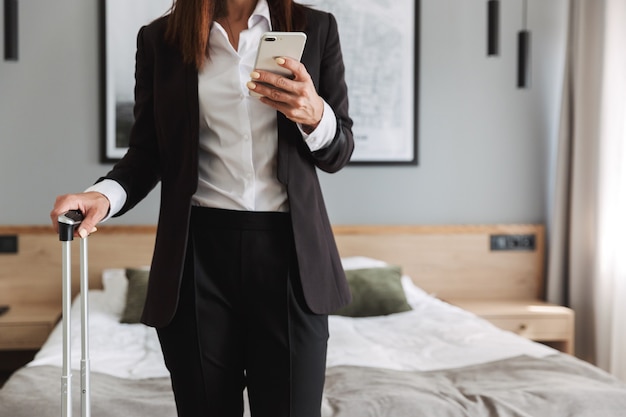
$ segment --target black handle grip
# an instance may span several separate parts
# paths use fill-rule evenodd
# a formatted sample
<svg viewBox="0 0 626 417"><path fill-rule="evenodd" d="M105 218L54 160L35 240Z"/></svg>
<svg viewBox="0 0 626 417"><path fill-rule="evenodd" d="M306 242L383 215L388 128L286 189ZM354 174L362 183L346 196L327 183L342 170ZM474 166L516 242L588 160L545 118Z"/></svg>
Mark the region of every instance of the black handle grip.
<svg viewBox="0 0 626 417"><path fill-rule="evenodd" d="M84 218L84 216L80 210L71 210L58 217L59 235L59 241L72 241L75 229L80 225Z"/></svg>

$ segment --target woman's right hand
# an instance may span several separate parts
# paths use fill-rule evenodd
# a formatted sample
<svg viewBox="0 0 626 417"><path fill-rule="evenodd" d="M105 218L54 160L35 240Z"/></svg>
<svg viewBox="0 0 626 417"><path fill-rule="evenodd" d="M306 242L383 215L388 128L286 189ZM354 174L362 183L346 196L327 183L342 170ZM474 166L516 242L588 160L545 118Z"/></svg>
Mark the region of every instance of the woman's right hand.
<svg viewBox="0 0 626 417"><path fill-rule="evenodd" d="M58 217L66 212L70 210L79 210L83 213L84 218L75 234L83 238L96 231L96 226L108 213L110 207L110 203L107 197L98 192L91 191L83 193L62 195L57 197L53 209L50 214L53 225L58 234Z"/></svg>

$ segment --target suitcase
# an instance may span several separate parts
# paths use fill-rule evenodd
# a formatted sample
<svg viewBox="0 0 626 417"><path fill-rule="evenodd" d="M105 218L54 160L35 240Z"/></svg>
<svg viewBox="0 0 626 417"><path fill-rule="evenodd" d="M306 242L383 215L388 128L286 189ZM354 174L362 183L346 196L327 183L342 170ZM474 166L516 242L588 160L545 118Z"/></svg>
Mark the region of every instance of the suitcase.
<svg viewBox="0 0 626 417"><path fill-rule="evenodd" d="M63 277L62 294L62 304L63 359L61 380L62 412L62 417L71 417L72 411L72 397L71 392L72 384L71 361L71 282L71 244L74 236L74 232L83 220L82 212L73 209L58 217L59 239L62 243L62 273ZM81 323L81 417L90 417L90 375L88 321L88 269L87 238L81 238L80 243L80 301Z"/></svg>

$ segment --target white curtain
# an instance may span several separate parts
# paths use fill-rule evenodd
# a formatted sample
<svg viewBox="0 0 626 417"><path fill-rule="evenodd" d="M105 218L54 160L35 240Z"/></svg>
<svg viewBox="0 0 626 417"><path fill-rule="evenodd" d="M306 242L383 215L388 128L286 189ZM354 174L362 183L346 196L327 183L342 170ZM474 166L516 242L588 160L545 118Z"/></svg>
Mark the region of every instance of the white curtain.
<svg viewBox="0 0 626 417"><path fill-rule="evenodd" d="M626 381L626 49L623 45L626 40L626 0L571 0L570 23L567 60L556 168L552 210L549 226L550 232L547 292L549 301L567 304L576 312L576 355L594 363Z"/></svg>

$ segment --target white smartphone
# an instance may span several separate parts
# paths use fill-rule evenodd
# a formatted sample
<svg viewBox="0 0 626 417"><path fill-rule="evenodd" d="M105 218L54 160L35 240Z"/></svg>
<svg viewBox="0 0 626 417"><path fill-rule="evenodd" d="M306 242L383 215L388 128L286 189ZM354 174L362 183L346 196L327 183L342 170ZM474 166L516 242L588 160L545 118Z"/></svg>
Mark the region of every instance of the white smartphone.
<svg viewBox="0 0 626 417"><path fill-rule="evenodd" d="M290 71L282 67L275 62L275 58L280 57L288 57L300 61L306 42L306 34L302 32L266 32L261 37L258 49L254 68L275 73L290 78L292 75ZM250 93L255 96L260 96L252 90Z"/></svg>

